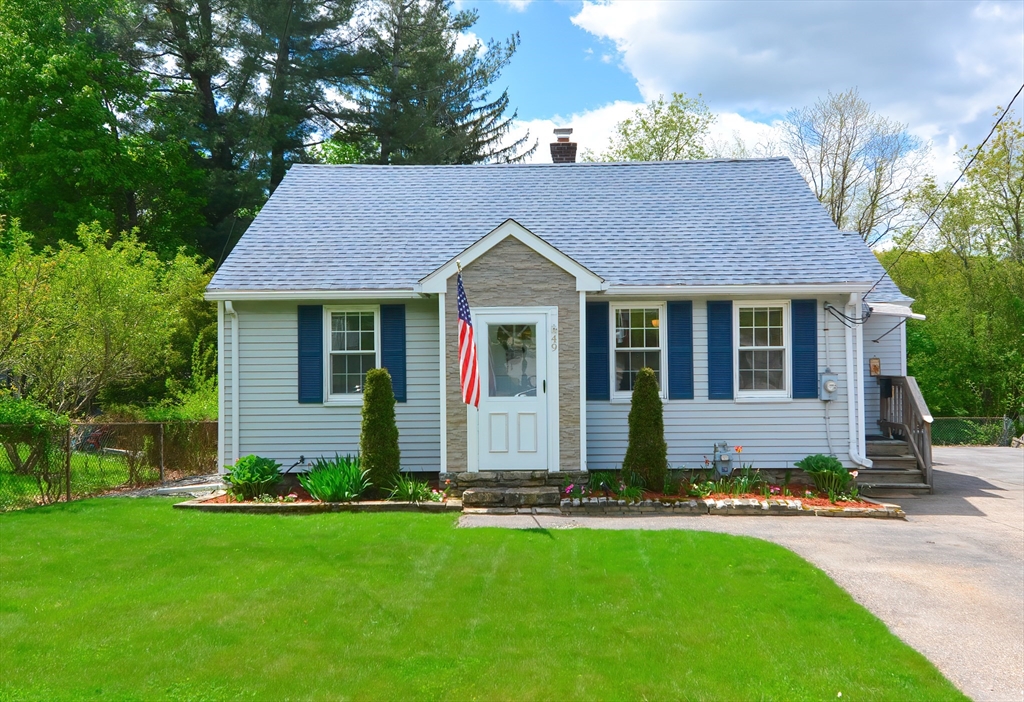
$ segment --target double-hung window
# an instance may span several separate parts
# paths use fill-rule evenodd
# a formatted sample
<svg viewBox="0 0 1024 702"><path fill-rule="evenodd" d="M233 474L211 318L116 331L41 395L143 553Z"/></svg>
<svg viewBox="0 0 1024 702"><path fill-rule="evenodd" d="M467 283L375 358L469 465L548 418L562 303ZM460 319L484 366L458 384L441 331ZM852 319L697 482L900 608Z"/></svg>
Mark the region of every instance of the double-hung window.
<svg viewBox="0 0 1024 702"><path fill-rule="evenodd" d="M327 339L327 395L330 401L358 400L362 394L367 371L380 366L379 313L376 307L349 308L345 307L325 307Z"/></svg>
<svg viewBox="0 0 1024 702"><path fill-rule="evenodd" d="M662 324L664 317L664 305L645 304L611 307L613 330L613 393L623 398L632 392L640 368L648 367L653 370L658 381L659 388L663 388L664 349L664 336Z"/></svg>
<svg viewBox="0 0 1024 702"><path fill-rule="evenodd" d="M788 303L737 303L737 346L736 350L737 384L739 396L786 397L789 393L789 362Z"/></svg>

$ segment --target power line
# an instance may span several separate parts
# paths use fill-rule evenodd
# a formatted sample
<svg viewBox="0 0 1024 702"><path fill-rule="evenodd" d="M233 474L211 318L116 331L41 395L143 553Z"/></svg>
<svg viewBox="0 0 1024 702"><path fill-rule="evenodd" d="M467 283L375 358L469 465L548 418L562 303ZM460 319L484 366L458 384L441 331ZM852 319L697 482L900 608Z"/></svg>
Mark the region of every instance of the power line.
<svg viewBox="0 0 1024 702"><path fill-rule="evenodd" d="M1014 102L1024 89L1024 84L1022 84L993 125L988 134L978 147L955 180L949 187L938 203L933 209L919 229L891 263L886 267L882 275L864 295L865 299L886 276L899 260L910 248L936 214L957 185L973 164L996 129L1009 112Z"/></svg>

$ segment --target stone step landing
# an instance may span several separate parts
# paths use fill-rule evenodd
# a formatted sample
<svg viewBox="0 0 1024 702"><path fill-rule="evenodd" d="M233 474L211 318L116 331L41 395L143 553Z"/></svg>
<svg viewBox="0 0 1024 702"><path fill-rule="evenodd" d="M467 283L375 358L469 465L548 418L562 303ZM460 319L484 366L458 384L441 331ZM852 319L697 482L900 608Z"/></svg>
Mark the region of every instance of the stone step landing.
<svg viewBox="0 0 1024 702"><path fill-rule="evenodd" d="M552 486L525 486L521 487L476 487L466 489L462 495L462 502L465 508L487 508L504 507L508 508L537 507L559 507L560 501L559 488Z"/></svg>
<svg viewBox="0 0 1024 702"><path fill-rule="evenodd" d="M508 471L484 471L441 473L439 479L441 486L449 488L450 495L459 496L468 489L501 488L550 487L558 488L567 480L577 480L584 474L579 471L565 471L559 472L514 470Z"/></svg>

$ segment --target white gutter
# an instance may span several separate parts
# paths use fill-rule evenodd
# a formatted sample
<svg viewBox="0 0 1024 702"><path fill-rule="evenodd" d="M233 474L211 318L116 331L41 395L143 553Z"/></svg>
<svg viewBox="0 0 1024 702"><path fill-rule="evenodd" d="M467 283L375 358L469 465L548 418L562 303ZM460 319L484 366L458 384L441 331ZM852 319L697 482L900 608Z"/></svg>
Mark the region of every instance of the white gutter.
<svg viewBox="0 0 1024 702"><path fill-rule="evenodd" d="M609 296L659 296L672 295L695 296L735 296L792 295L865 293L868 289L871 283L845 283L841 284L791 284L769 285L764 284L748 285L665 285L657 286L611 285L602 294Z"/></svg>
<svg viewBox="0 0 1024 702"><path fill-rule="evenodd" d="M203 298L208 301L243 301L256 300L279 301L306 300L387 300L420 299L426 295L414 290L396 290L392 289L372 290L324 290L309 289L305 290L207 290Z"/></svg>
<svg viewBox="0 0 1024 702"><path fill-rule="evenodd" d="M856 352L854 348L854 333L850 324L845 324L845 329L849 434L849 455L852 462L865 468L869 468L873 465L870 460L865 457L862 447L864 441L863 426L863 397L859 388L863 384L857 380L863 375L862 367L856 364L862 363L861 354ZM858 295L853 294L845 308L845 313L849 316L859 319L860 304ZM859 338L862 343L862 326L857 324ZM851 315L851 305L854 311Z"/></svg>
<svg viewBox="0 0 1024 702"><path fill-rule="evenodd" d="M234 310L232 301L224 301L224 312L232 317L231 330L232 364L232 454L231 465L235 464L239 457L239 360L238 337L238 313Z"/></svg>

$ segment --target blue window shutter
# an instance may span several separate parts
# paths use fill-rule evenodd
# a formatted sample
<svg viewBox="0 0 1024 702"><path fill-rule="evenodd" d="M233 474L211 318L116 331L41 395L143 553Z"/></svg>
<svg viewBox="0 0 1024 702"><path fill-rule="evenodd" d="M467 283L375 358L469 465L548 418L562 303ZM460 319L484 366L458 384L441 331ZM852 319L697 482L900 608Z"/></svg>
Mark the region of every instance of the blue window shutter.
<svg viewBox="0 0 1024 702"><path fill-rule="evenodd" d="M324 346L323 325L323 307L318 305L312 306L299 305L298 310L298 403L323 403Z"/></svg>
<svg viewBox="0 0 1024 702"><path fill-rule="evenodd" d="M692 301L669 301L667 305L668 382L668 399L694 399L693 369Z"/></svg>
<svg viewBox="0 0 1024 702"><path fill-rule="evenodd" d="M401 402L407 402L406 319L406 309L404 304L389 304L380 306L381 342L381 365L388 370L391 376L393 389L396 401Z"/></svg>
<svg viewBox="0 0 1024 702"><path fill-rule="evenodd" d="M609 327L609 302L586 302L586 400L610 400L609 358L611 353Z"/></svg>
<svg viewBox="0 0 1024 702"><path fill-rule="evenodd" d="M731 301L707 301L708 372L708 399L734 399L733 361L733 305Z"/></svg>
<svg viewBox="0 0 1024 702"><path fill-rule="evenodd" d="M793 398L807 398L812 399L818 397L817 336L817 300L791 300L791 329L793 385L792 392Z"/></svg>

